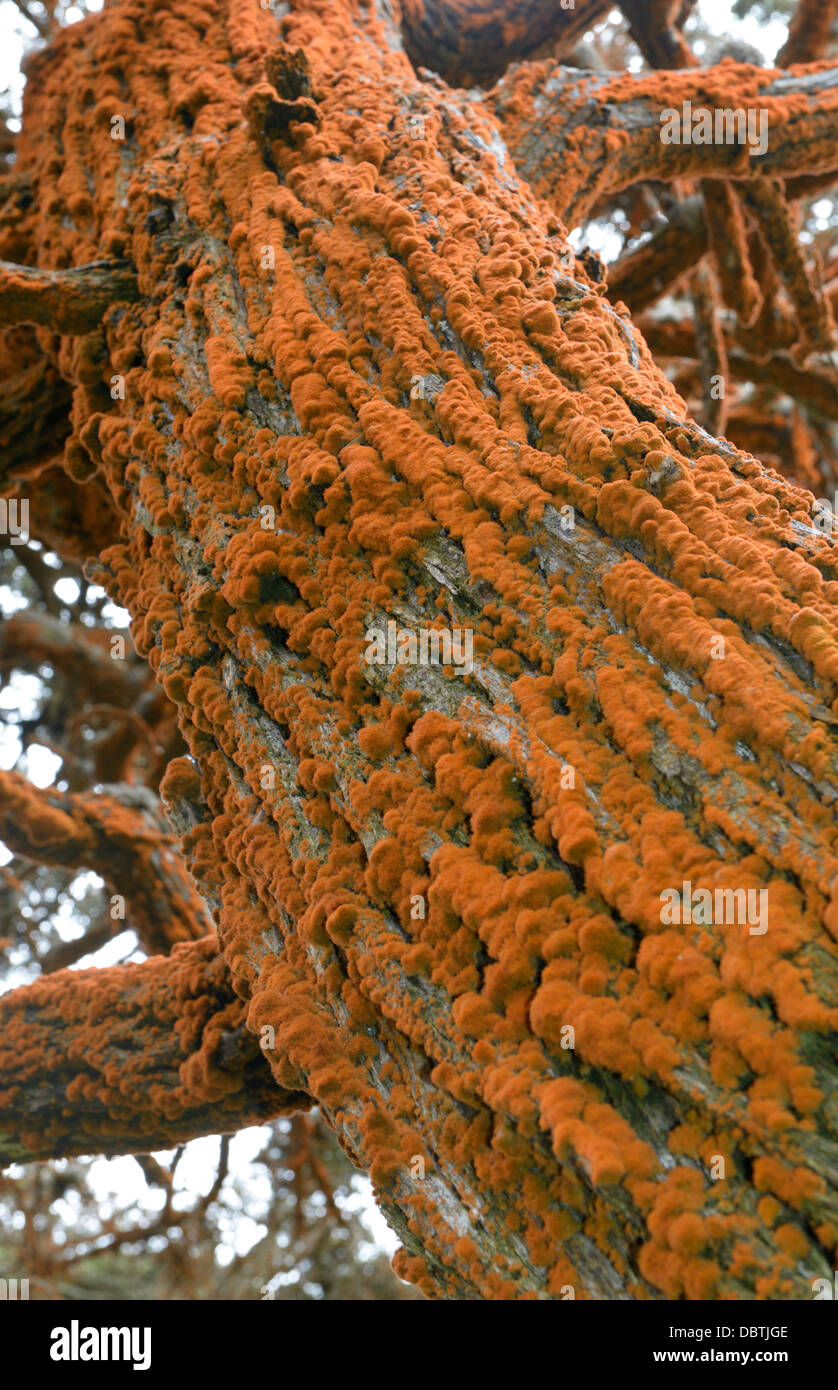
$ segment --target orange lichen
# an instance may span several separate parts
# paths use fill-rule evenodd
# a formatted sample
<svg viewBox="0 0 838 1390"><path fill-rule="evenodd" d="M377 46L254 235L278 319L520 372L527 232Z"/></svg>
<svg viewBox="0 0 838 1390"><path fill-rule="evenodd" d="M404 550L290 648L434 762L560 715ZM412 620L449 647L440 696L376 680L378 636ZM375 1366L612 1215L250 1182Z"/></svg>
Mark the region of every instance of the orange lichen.
<svg viewBox="0 0 838 1390"><path fill-rule="evenodd" d="M256 1041L244 1031L244 1004L234 996L214 936L176 947L169 958L155 957L139 965L61 972L5 995L0 1002L0 1158L5 1162L97 1152L120 1152L140 1133L152 1148L165 1148L171 1142L266 1119L306 1104L304 1096L284 1092L273 1083Z"/></svg>
<svg viewBox="0 0 838 1390"><path fill-rule="evenodd" d="M277 1087L311 1096L372 1179L408 1247L397 1268L439 1295L489 1297L681 1297L799 1297L825 1265L831 1198L823 1178L806 1168L832 1074L824 1040L838 1029L835 963L838 546L807 526L811 497L695 426L628 320L612 309L565 242L559 221L510 168L492 106L418 80L400 48L381 41L386 15L313 0L281 19L282 40L307 56L318 119L294 120L266 72L277 20L243 0L211 14L192 0L128 0L63 33L50 57L30 64L39 106L28 114L19 158L41 184L38 258L57 265L130 253L143 298L105 321L103 374L124 373L125 400L76 402L75 434L91 443L121 526L94 571L131 613L135 640L179 710L189 755L171 766L162 794L190 808L183 853L216 910L220 946L252 1031L274 1030L269 1060ZM369 631L399 628L472 631L474 665L365 660ZM660 897L689 883L696 893L767 894L767 931L705 915L667 923ZM581 180L594 137L599 162L624 158L624 135L604 128L585 134L568 175ZM126 150L106 132L112 109L131 116ZM695 78L673 75L654 89L673 102ZM67 820L52 806L38 834L60 840ZM64 102L70 72L91 101ZM174 212L163 230L152 214L164 199ZM611 85L615 103L635 91L630 79ZM407 122L413 107L423 110L421 140ZM749 92L767 77L738 73Z"/></svg>

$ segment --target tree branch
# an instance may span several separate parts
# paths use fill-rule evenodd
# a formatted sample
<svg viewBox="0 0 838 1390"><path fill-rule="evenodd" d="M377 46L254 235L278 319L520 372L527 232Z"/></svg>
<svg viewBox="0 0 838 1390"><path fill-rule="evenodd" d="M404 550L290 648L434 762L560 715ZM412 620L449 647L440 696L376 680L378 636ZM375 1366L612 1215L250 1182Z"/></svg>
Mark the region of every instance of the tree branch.
<svg viewBox="0 0 838 1390"><path fill-rule="evenodd" d="M13 376L0 380L0 486L8 480L22 476L36 466L60 452L69 430L68 416L72 399L71 387L62 378L55 367L43 356ZM0 278L0 319L3 315L2 298L2 278Z"/></svg>
<svg viewBox="0 0 838 1390"><path fill-rule="evenodd" d="M668 219L639 246L612 264L608 271L608 290L611 301L623 300L635 314L654 302L671 288L681 276L691 270L707 249L707 230L703 221L701 197L693 196L676 205Z"/></svg>
<svg viewBox="0 0 838 1390"><path fill-rule="evenodd" d="M835 377L810 366L804 370L783 353L761 358L750 355L740 347L728 344L727 349L728 367L734 379L766 386L788 395L807 409L825 419L833 419L836 390ZM690 325L664 322L645 317L639 327L656 360L696 358L695 337Z"/></svg>
<svg viewBox="0 0 838 1390"><path fill-rule="evenodd" d="M693 56L681 33L676 21L680 18L681 0L619 0L619 7L628 23L630 33L652 68L671 69L695 65L697 61ZM696 0L690 0L686 8L691 8Z"/></svg>
<svg viewBox="0 0 838 1390"><path fill-rule="evenodd" d="M122 1154L168 1147L198 1136L236 1130L308 1106L307 1096L276 1086L257 1041L244 1029L245 1004L234 994L214 936L175 948L170 957L102 970L64 971L2 996L0 1009L0 1164L93 1153Z"/></svg>
<svg viewBox="0 0 838 1390"><path fill-rule="evenodd" d="M739 193L728 180L703 180L701 186L709 245L713 253L718 273L722 297L727 306L735 311L741 325L751 325L762 307L762 293L751 264L748 245L748 230ZM761 187L764 181L756 179L755 186Z"/></svg>
<svg viewBox="0 0 838 1390"><path fill-rule="evenodd" d="M717 435L724 434L726 414L726 389L728 366L724 338L720 322L718 291L710 265L699 265L693 275L691 293L694 309L695 334L703 397L703 422L707 430Z"/></svg>
<svg viewBox="0 0 838 1390"><path fill-rule="evenodd" d="M84 266L63 270L42 270L0 260L0 324L29 323L47 327L64 334L84 334L99 326L105 312L112 303L135 301L139 295L135 271L126 261L102 260Z"/></svg>
<svg viewBox="0 0 838 1390"><path fill-rule="evenodd" d="M681 276L695 265L707 251L713 231L717 229L721 238L722 228L718 213L720 199L731 197L721 191L727 187L724 181L703 180L702 197L691 196L680 201L668 214L667 221L651 233L642 243L609 266L608 277L609 294L612 299L623 299L633 313L638 313L667 293ZM826 190L836 181L836 172L809 180L804 175L784 183L787 201L794 202ZM725 271L724 261L731 255L728 243L720 246L719 272ZM738 294L752 298L754 291L739 288ZM729 287L723 279L726 299Z"/></svg>
<svg viewBox="0 0 838 1390"><path fill-rule="evenodd" d="M124 898L126 925L135 929L147 953L167 952L175 942L200 939L213 929L204 901L197 892L174 846L174 836L165 832L153 809L155 798L143 788L120 786L108 788L109 794L73 794L38 788L15 772L0 772L0 838L12 852L32 861L70 869L90 868L102 876L114 892Z"/></svg>
<svg viewBox="0 0 838 1390"><path fill-rule="evenodd" d="M541 194L549 198L567 224L577 226L601 196L614 193L639 180L720 177L745 180L838 170L838 67L790 74L726 62L710 68L640 76L591 74L543 62L521 65L505 76L486 97L502 125L504 138L519 172ZM750 155L747 143L663 144L661 113L680 109L687 100L694 110L765 109L769 142L763 156Z"/></svg>
<svg viewBox="0 0 838 1390"><path fill-rule="evenodd" d="M825 55L833 23L838 12L838 0L799 0L790 23L786 40L776 56L776 66L785 68L797 64L809 63L820 59Z"/></svg>
<svg viewBox="0 0 838 1390"><path fill-rule="evenodd" d="M17 669L34 673L43 663L48 663L69 682L76 683L95 702L106 702L119 706L130 706L139 698L149 679L148 667L136 658L129 644L126 659L111 659L108 642L116 634L65 621L31 607L0 621L0 670ZM55 579L57 571L49 571Z"/></svg>
<svg viewBox="0 0 838 1390"><path fill-rule="evenodd" d="M24 17L36 30L39 36L44 40L48 40L51 35L51 26L49 18L43 19L33 12L26 0L14 0L16 7Z"/></svg>
<svg viewBox="0 0 838 1390"><path fill-rule="evenodd" d="M31 491L29 487L29 467L20 470L26 478L26 486L21 482L18 491L31 498L30 529L33 536L67 561L80 567L89 555L106 547L117 525L117 516L112 497L95 477L84 483L77 481L65 471L60 454L45 465L40 465L34 472Z"/></svg>
<svg viewBox="0 0 838 1390"><path fill-rule="evenodd" d="M41 977L69 968L85 956L94 953L107 943L118 931L118 923L105 914L100 920L89 926L82 936L68 941L59 941L38 961Z"/></svg>
<svg viewBox="0 0 838 1390"><path fill-rule="evenodd" d="M459 85L484 84L497 78L510 63L537 56L552 49L556 53L567 52L609 8L609 0L587 0L577 7L563 9L557 0L408 0L403 6L402 33L406 51L415 65L429 68Z"/></svg>
<svg viewBox="0 0 838 1390"><path fill-rule="evenodd" d="M833 346L834 324L828 301L816 284L803 256L792 214L780 184L770 179L760 179L747 186L743 193L745 202L757 223L794 308L800 332L800 345L798 355L803 356L811 349L829 352Z"/></svg>

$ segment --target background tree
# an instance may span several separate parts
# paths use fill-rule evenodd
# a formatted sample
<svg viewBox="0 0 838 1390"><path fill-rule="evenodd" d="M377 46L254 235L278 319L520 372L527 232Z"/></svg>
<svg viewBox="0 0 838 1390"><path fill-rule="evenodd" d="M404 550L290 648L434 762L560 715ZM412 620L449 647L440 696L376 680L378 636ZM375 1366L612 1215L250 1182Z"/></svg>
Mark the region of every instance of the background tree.
<svg viewBox="0 0 838 1390"><path fill-rule="evenodd" d="M28 1279L30 1298L75 1299L138 1299L385 1300L421 1298L416 1290L394 1277L385 1254L377 1249L359 1215L355 1172L321 1119L301 1115L273 1123L262 1146L246 1166L232 1164L229 1137L220 1140L216 1175L205 1193L197 1193L176 1180L186 1149L178 1146L166 1164L147 1154L136 1157L139 1179L127 1200L103 1199L89 1160L31 1164L17 1176L0 1178L0 1210L4 1219L0 1256L5 1278ZM247 1248L237 1249L242 1234L247 1234ZM251 1234L240 1231L245 1221L255 1228Z"/></svg>
<svg viewBox="0 0 838 1390"><path fill-rule="evenodd" d="M396 1266L430 1294L458 1297L806 1297L835 1264L836 792L836 552L831 511L789 479L824 488L835 480L831 187L838 162L832 4L800 3L780 55L787 73L711 53L678 4L622 5L629 40L611 25L593 52L588 31L608 6L404 4L298 2L275 13L246 0L206 8L125 0L66 30L29 62L23 129L0 194L3 492L31 502L27 578L41 593L38 634L11 636L58 684L48 718L62 762L54 789L7 774L6 844L37 875L95 867L150 956L95 972L58 970L0 1001L0 1154L12 1158L136 1151L316 1104L344 1147L372 1175L381 1205L405 1244ZM765 110L770 141L759 160L737 145L663 145L660 112L684 103ZM365 663L368 629L473 628L475 671ZM683 884L767 892L769 929L661 921L661 894ZM78 613L49 612L43 568L52 552L80 574ZM610 269L566 238L584 227L621 226L627 245ZM102 595L129 611L138 658L112 654ZM60 687L83 662L90 706L75 713ZM10 865L8 892L31 891Z"/></svg>

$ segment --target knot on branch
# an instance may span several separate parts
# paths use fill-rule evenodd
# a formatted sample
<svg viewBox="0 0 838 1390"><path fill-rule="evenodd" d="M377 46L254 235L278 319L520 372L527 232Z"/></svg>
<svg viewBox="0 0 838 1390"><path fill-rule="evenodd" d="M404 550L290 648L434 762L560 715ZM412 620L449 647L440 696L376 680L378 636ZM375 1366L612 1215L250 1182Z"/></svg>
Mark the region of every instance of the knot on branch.
<svg viewBox="0 0 838 1390"><path fill-rule="evenodd" d="M607 268L600 254L592 248L585 247L577 254L577 259L591 280L598 284L605 283L607 276Z"/></svg>
<svg viewBox="0 0 838 1390"><path fill-rule="evenodd" d="M317 100L312 84L310 64L303 49L292 49L283 44L278 44L266 55L265 68L268 81L274 88L279 97L288 101L295 101L302 98L310 98L313 102Z"/></svg>
<svg viewBox="0 0 838 1390"><path fill-rule="evenodd" d="M302 49L290 49L281 43L268 53L265 64L267 80L252 88L245 98L245 112L249 127L263 145L285 137L292 122L301 122L315 124L319 122L317 99L312 87L310 65Z"/></svg>

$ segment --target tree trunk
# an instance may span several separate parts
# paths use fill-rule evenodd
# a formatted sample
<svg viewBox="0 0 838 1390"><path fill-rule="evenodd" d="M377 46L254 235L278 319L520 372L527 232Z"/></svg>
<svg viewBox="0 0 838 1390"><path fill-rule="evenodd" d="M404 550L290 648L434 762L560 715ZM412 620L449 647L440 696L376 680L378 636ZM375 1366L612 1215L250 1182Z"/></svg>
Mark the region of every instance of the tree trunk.
<svg viewBox="0 0 838 1390"><path fill-rule="evenodd" d="M802 1298L833 1268L838 1229L836 1073L838 894L834 804L838 791L838 543L812 525L812 497L692 422L631 321L575 259L556 212L521 179L512 156L531 158L517 96L544 83L544 66L520 72L486 101L411 67L391 5L309 0L281 16L245 0L214 6L127 0L68 30L31 62L18 164L37 190L25 220L28 264L57 273L84 266L118 265L102 327L75 338L38 337L75 386L65 465L75 482L106 487L120 527L89 573L131 611L134 639L178 709L190 755L172 763L162 785L187 861L215 915L225 961L254 1033L264 1029L276 1087L314 1100L354 1160L371 1173L380 1203L405 1244L396 1268L434 1296L469 1298ZM574 154L562 207L596 196L602 174L673 177L673 153L651 138L648 77L622 159L611 162L594 114L589 180ZM368 659L389 622L414 636L434 627L474 634L474 667ZM767 921L670 920L661 905L682 887L767 893ZM836 167L835 114L813 97L819 168ZM481 74L495 65L464 42L450 70ZM805 167L795 131L771 155L792 172ZM563 149L554 148L544 178L561 194ZM126 301L123 263L136 267L139 299ZM574 152L587 149L573 90ZM710 157L685 172L718 175Z"/></svg>

